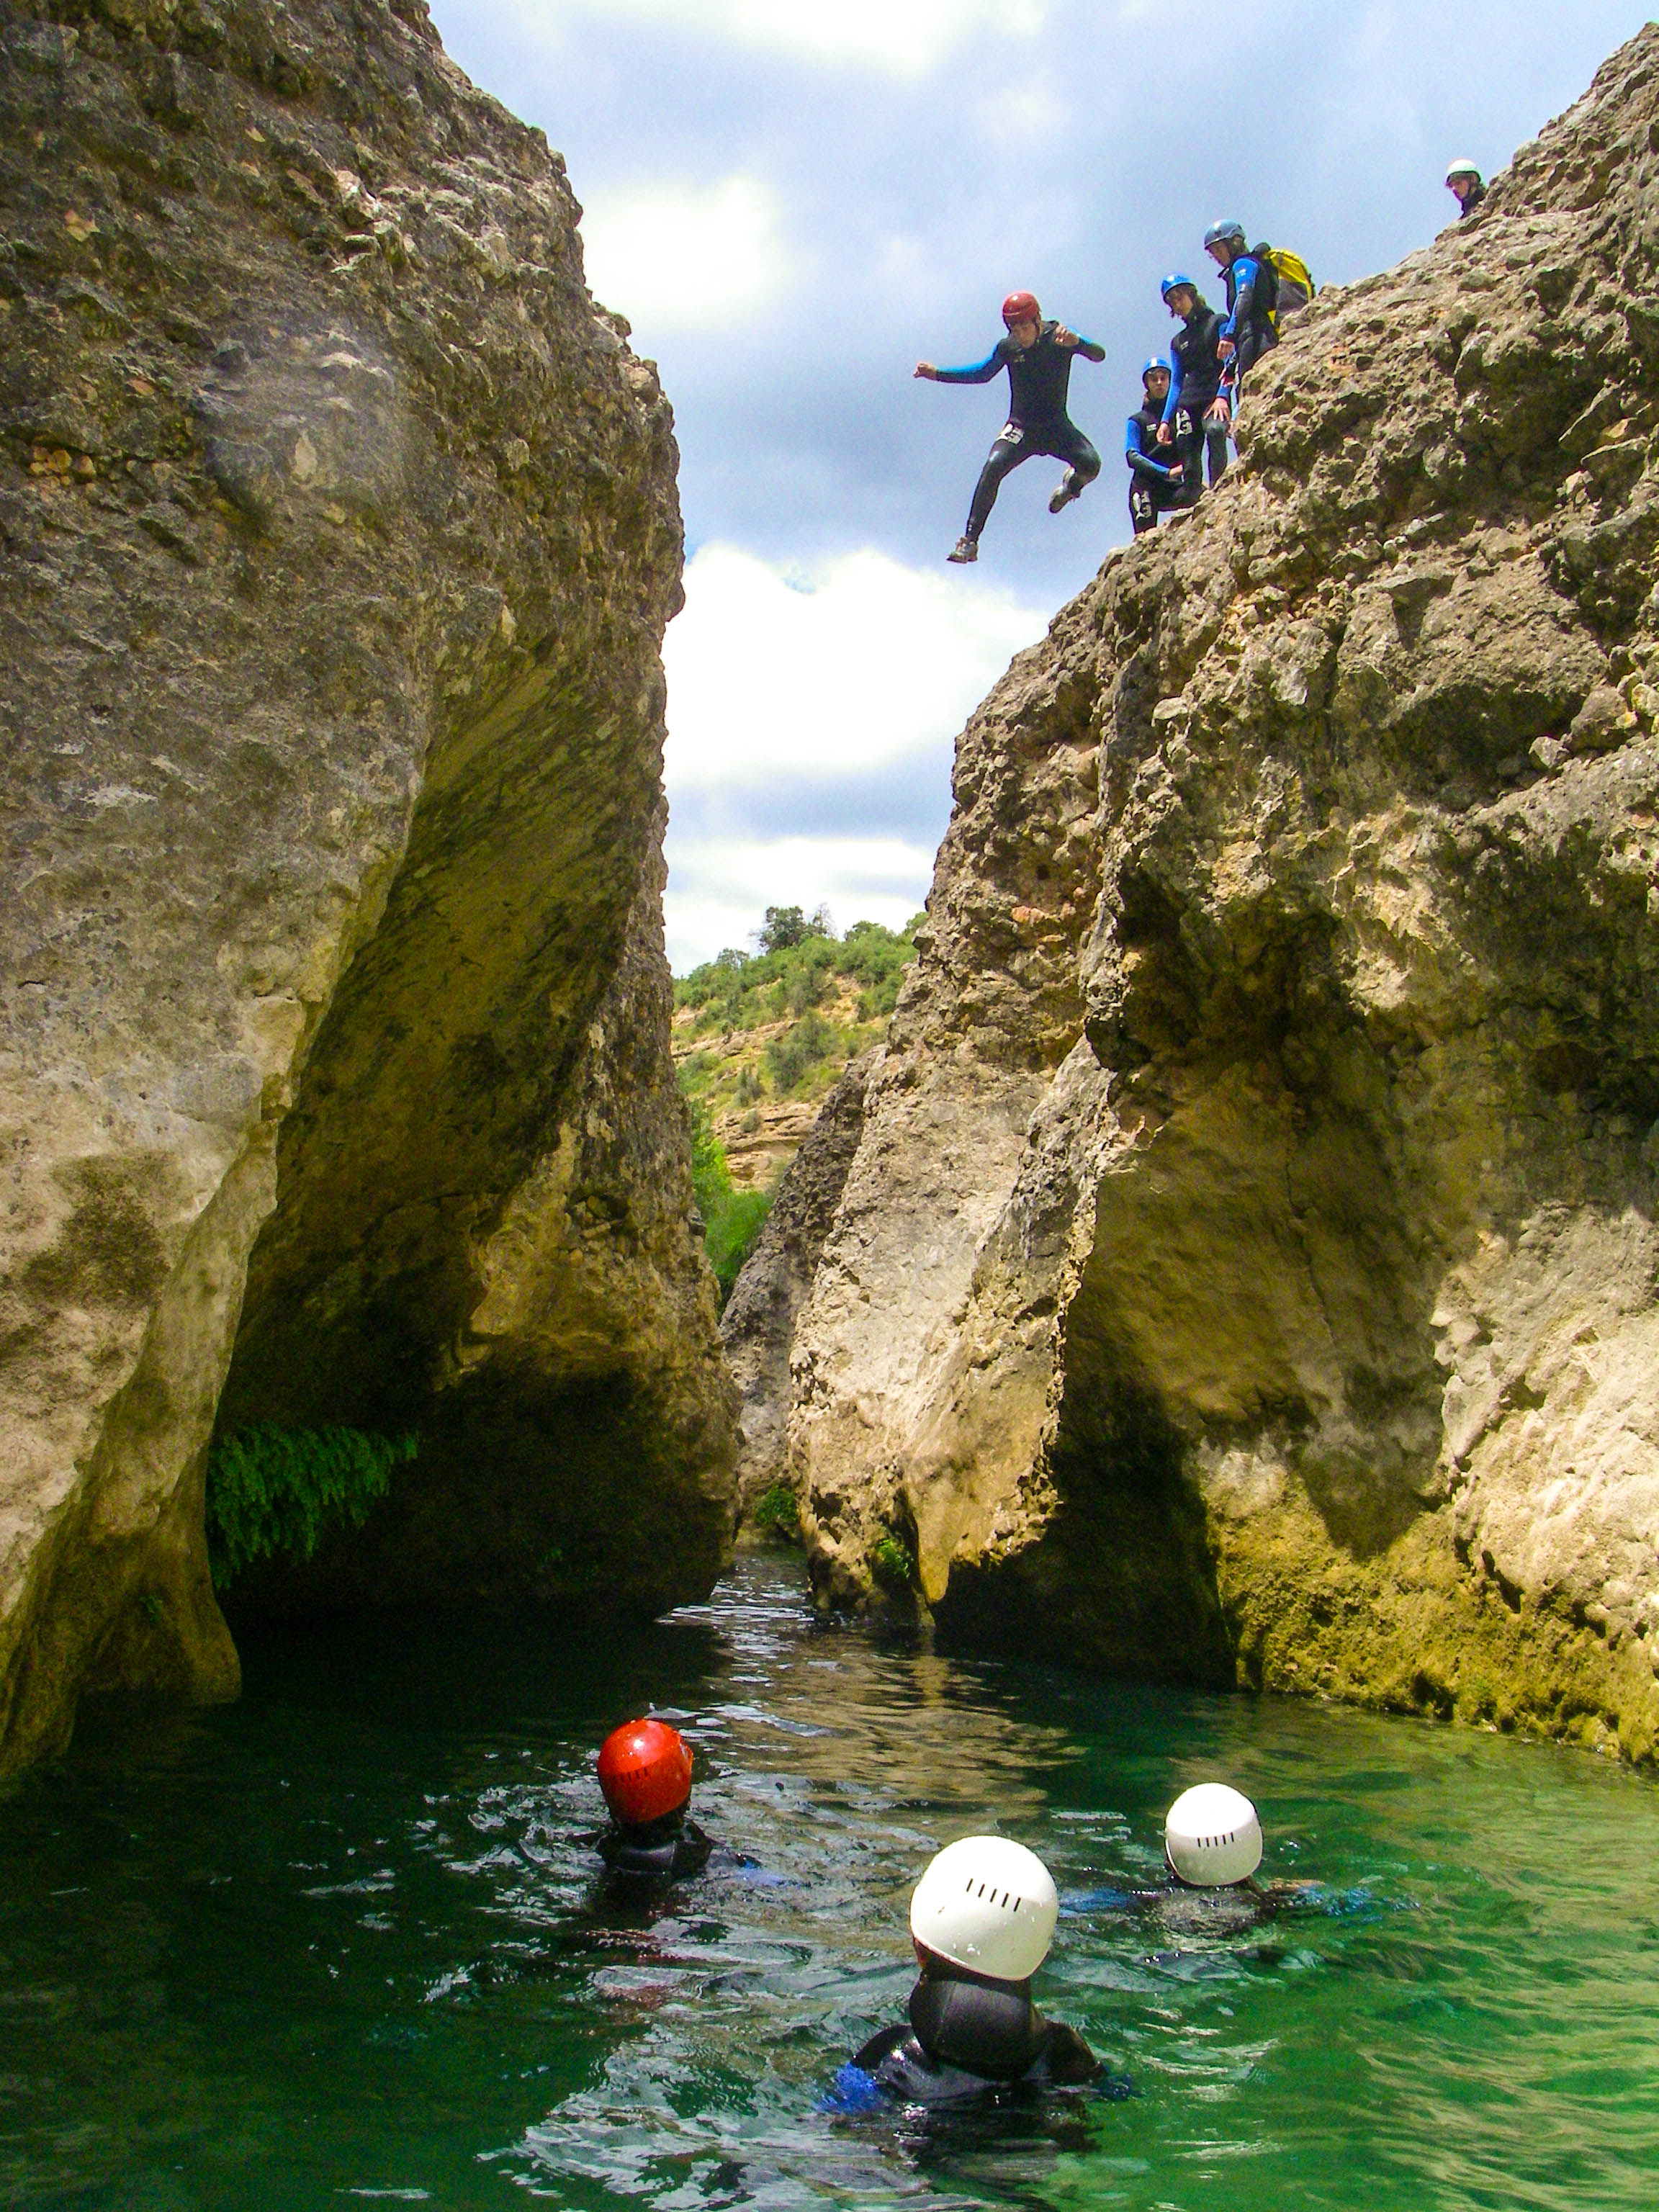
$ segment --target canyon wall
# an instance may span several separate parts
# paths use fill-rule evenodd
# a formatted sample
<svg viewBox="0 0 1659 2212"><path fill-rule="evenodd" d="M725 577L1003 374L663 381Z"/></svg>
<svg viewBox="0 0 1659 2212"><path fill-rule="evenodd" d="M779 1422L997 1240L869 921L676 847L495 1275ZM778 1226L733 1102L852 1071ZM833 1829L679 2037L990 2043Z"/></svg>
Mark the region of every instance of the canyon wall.
<svg viewBox="0 0 1659 2212"><path fill-rule="evenodd" d="M1114 556L969 723L920 957L869 1085L861 1141L794 1343L791 1452L823 1601L865 1603L884 1536L913 1557L915 1597L955 1632L1142 1675L1306 1691L1552 1732L1650 1758L1659 1744L1659 30L1650 27L1607 64L1583 100L1519 155L1477 213L1387 274L1322 296L1254 374L1240 428L1242 464L1194 512Z"/></svg>
<svg viewBox="0 0 1659 2212"><path fill-rule="evenodd" d="M203 1483L215 1421L417 1430L421 1453L360 1534L249 1583L245 1606L525 1599L647 1610L705 1591L729 1545L735 1412L691 1206L685 1121L668 1059L669 988L661 942L661 630L680 600L672 419L653 370L584 286L576 205L560 160L446 59L421 0L94 0L36 9L0 0L0 470L6 897L0 1036L0 1765L62 1744L86 1686L229 1695L238 1667L205 1565Z"/></svg>

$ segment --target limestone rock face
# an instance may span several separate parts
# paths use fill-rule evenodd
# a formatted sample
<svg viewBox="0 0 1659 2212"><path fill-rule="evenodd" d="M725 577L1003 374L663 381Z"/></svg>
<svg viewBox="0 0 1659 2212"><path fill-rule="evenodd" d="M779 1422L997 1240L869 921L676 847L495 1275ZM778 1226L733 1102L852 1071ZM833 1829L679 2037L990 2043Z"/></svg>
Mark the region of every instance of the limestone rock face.
<svg viewBox="0 0 1659 2212"><path fill-rule="evenodd" d="M653 371L584 288L575 205L559 159L447 61L419 0L103 0L35 9L0 3L0 478L6 880L0 1077L5 1206L0 1264L0 1764L62 1742L85 1685L229 1693L237 1664L204 1568L202 1487L215 1419L418 1429L421 1456L362 1535L246 1602L583 1596L652 1607L706 1588L727 1544L734 1436L707 1269L691 1231L686 1129L667 1059L668 987L660 939L662 628L679 601L672 420Z"/></svg>
<svg viewBox="0 0 1659 2212"><path fill-rule="evenodd" d="M865 1097L874 1052L852 1061L828 1095L784 1175L765 1224L732 1289L720 1322L722 1345L740 1395L742 1441L738 1473L740 1521L768 1487L787 1477L787 1426L791 1388L789 1360L796 1322L832 1226L862 1129Z"/></svg>
<svg viewBox="0 0 1659 2212"><path fill-rule="evenodd" d="M969 725L921 959L903 994L836 1227L798 1331L792 1448L824 1595L858 1602L883 1529L914 1547L919 1594L945 1620L1127 1671L1291 1687L1577 1735L1649 1758L1659 1742L1659 31L1650 27L1498 181L1480 212L1387 275L1321 298L1253 378L1237 469L1194 515L1115 556Z"/></svg>

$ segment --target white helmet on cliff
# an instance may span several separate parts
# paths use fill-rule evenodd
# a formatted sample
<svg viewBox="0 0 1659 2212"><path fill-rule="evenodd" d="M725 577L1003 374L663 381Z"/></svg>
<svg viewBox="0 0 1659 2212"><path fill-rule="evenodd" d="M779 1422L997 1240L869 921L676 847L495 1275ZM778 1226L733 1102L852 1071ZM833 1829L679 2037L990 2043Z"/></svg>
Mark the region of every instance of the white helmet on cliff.
<svg viewBox="0 0 1659 2212"><path fill-rule="evenodd" d="M1192 1887L1224 1887L1243 1881L1255 1873L1262 1858L1262 1833L1255 1807L1246 1796L1226 1784L1210 1783L1190 1788L1177 1799L1166 1817L1165 1849L1169 1865L1180 1881Z"/></svg>
<svg viewBox="0 0 1659 2212"><path fill-rule="evenodd" d="M1481 172L1477 163L1471 159L1459 156L1450 163L1446 173L1445 183L1449 187L1457 178L1463 177L1472 178L1477 182L1481 181Z"/></svg>
<svg viewBox="0 0 1659 2212"><path fill-rule="evenodd" d="M933 1857L912 1895L909 1929L918 1944L959 1966L1000 1980L1023 1981L1036 1972L1048 1951L1058 1915L1058 1898L1052 1878L1036 1855L1014 1841L994 1835L960 1838Z"/></svg>

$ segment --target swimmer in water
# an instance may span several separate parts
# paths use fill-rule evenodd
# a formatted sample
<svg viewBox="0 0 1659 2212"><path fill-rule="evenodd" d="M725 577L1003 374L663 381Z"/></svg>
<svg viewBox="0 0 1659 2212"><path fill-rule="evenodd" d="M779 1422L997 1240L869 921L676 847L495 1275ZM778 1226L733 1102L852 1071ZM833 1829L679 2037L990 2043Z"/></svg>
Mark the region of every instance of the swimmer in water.
<svg viewBox="0 0 1659 2212"><path fill-rule="evenodd" d="M691 1753L677 1729L659 1719L644 1718L626 1723L609 1735L598 1758L599 1781L611 1817L610 1825L592 1840L610 1874L642 1881L678 1879L700 1872L708 1860L712 1840L689 1815L692 1768Z"/></svg>
<svg viewBox="0 0 1659 2212"><path fill-rule="evenodd" d="M932 1860L911 1898L909 1924L921 1976L908 2000L908 2021L877 2033L837 2072L830 2106L848 2113L874 2111L889 2098L904 2105L939 2105L978 2096L996 2087L1073 2087L1099 2081L1106 2070L1075 2029L1047 2020L1031 1998L1031 1978L1049 1951L1058 1912L1056 1888L1043 1863L1022 1845L1000 1837L969 1837L950 1845Z"/></svg>
<svg viewBox="0 0 1659 2212"><path fill-rule="evenodd" d="M1152 1911L1173 1933L1219 1933L1244 1929L1315 1900L1317 1884L1273 1882L1264 1885L1255 1879L1264 1851L1262 1832L1256 1808L1246 1796L1226 1784L1207 1782L1184 1791L1170 1808L1164 1825L1165 1883L1157 1888L1088 1893L1068 1900L1068 1910Z"/></svg>

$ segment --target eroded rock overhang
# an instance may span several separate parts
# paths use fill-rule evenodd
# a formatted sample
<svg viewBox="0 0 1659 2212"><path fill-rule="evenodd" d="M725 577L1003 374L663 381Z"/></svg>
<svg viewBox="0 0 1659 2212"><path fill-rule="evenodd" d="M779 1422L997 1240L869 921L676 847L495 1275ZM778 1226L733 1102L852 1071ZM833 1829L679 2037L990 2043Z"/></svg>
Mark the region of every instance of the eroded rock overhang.
<svg viewBox="0 0 1659 2212"><path fill-rule="evenodd" d="M420 6L110 5L0 12L1 544L4 547L8 870L0 1094L6 1185L0 1410L0 1759L60 1744L86 1685L228 1694L237 1666L207 1575L201 1511L206 1450L216 1418L398 1423L422 1433L419 1469L363 1533L372 1568L333 1553L269 1602L532 1595L652 1607L707 1587L727 1540L732 1431L669 1060L661 921L661 634L680 591L672 419L653 371L584 287L574 200L559 159L450 64ZM219 1402L240 1325L233 1402Z"/></svg>

